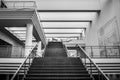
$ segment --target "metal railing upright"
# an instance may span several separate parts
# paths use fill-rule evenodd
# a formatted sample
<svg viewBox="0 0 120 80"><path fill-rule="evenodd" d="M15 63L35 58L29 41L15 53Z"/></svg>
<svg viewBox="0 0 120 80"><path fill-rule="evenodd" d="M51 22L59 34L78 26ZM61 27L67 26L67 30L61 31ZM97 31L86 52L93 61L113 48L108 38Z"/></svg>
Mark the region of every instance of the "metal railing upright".
<svg viewBox="0 0 120 80"><path fill-rule="evenodd" d="M87 55L89 53L85 53L87 52L83 49L82 48L79 44L78 46L80 53L80 58L82 61L85 67L89 66L91 68L88 70L91 75L91 78L93 74L94 76L93 67L95 67L97 71L98 76L97 79L98 80L109 80L109 79L103 72L96 64L96 63L93 62L91 58ZM88 65L88 63L89 63L89 64Z"/></svg>
<svg viewBox="0 0 120 80"><path fill-rule="evenodd" d="M120 58L120 46L81 46L85 48L84 49L88 54L89 52L89 56L92 58Z"/></svg>
<svg viewBox="0 0 120 80"><path fill-rule="evenodd" d="M21 80L20 74L21 75L22 74L24 79L26 72L27 74L27 71L29 68L31 64L33 59L35 58L37 45L31 50L31 51L29 55L27 56L23 62L22 64L21 62L21 64L17 70L13 75L11 79L9 80L17 80L15 79L20 80ZM20 72L23 70L24 70L23 74Z"/></svg>
<svg viewBox="0 0 120 80"><path fill-rule="evenodd" d="M64 46L65 51L67 54L68 57L69 55L69 53L67 48L65 44L63 44L63 48Z"/></svg>

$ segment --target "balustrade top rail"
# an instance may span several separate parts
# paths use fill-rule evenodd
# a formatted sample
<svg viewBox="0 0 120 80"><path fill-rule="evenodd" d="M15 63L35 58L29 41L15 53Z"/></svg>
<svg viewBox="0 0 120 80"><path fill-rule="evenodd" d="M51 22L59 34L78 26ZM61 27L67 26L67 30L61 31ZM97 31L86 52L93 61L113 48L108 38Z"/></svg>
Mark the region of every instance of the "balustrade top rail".
<svg viewBox="0 0 120 80"><path fill-rule="evenodd" d="M108 45L104 46L94 46L90 45L92 46L80 46L83 47L92 47L96 48L103 47L120 47L119 45L117 46L118 45L114 46L106 46ZM77 47L77 44L76 45Z"/></svg>
<svg viewBox="0 0 120 80"><path fill-rule="evenodd" d="M35 56L36 54L36 52L34 50L36 50L36 48L38 45L37 43L32 49L28 56L26 56L25 60L23 61L23 63L21 63L21 65L18 67L17 71L14 74L10 80L15 80L16 75L17 76L17 74L19 74L19 71L22 69L23 66L26 67L26 62L27 62L27 60L29 60L28 62L29 62L29 66L31 65L30 59L34 59ZM25 71L24 71L24 75L25 75ZM25 70L25 68L24 69ZM25 65L25 66L24 65ZM18 78L19 78L19 77ZM18 79L19 80L19 79Z"/></svg>
<svg viewBox="0 0 120 80"><path fill-rule="evenodd" d="M83 57L80 57L81 59L84 58L85 60L84 64L85 64L86 67L86 61L88 60L89 60L90 64L91 65L95 66L98 72L98 76L100 74L102 76L99 76L98 80L109 80L109 79L103 72L96 64L96 63L93 62L91 58L87 55L88 53L87 54L83 48L82 50L82 48L79 44L78 46L81 52L82 55L83 53ZM93 71L91 71L91 76L93 73ZM91 68L91 70L92 70L92 69ZM103 77L103 78L102 79L102 77ZM86 60L86 59L87 59L87 60Z"/></svg>
<svg viewBox="0 0 120 80"><path fill-rule="evenodd" d="M4 2L8 9L10 8L11 9L18 9L25 8L29 8L32 9L30 8L35 9L37 7L35 1L4 1Z"/></svg>

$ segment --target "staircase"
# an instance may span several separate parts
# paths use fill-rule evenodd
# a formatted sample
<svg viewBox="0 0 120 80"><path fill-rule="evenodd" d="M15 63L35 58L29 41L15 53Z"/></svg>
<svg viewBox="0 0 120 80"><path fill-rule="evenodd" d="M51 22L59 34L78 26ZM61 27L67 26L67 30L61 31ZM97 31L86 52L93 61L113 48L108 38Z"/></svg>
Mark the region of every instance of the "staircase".
<svg viewBox="0 0 120 80"><path fill-rule="evenodd" d="M47 47L46 48L45 54L43 58L36 58L34 59L32 64L29 69L28 74L27 72L25 79L23 80L93 80L90 75L86 69L83 65L80 59L78 58L71 58L67 57L67 55L64 48L63 47L62 43L60 42L49 42Z"/></svg>
<svg viewBox="0 0 120 80"><path fill-rule="evenodd" d="M8 75L13 75L17 70L18 68L24 60L24 58L19 59L21 58L0 58L0 75L4 74L5 75L10 74ZM21 69L20 74L24 74L24 68L22 68L22 71ZM26 63L26 67L28 67L28 63Z"/></svg>
<svg viewBox="0 0 120 80"><path fill-rule="evenodd" d="M120 74L120 59L113 59L115 58L111 59L113 58L108 59L104 58L106 59L101 58L103 59L92 59L99 67L105 74ZM94 66L92 67L93 73L93 74L97 74L97 71L95 67ZM88 65L91 63L87 63L87 67L89 71L90 70L90 66Z"/></svg>

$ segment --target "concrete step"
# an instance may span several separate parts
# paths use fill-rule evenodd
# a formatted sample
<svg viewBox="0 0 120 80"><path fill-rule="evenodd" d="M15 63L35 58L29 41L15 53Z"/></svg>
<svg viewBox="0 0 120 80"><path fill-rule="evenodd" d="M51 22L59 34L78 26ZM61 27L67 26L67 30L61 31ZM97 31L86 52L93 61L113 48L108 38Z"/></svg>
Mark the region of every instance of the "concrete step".
<svg viewBox="0 0 120 80"><path fill-rule="evenodd" d="M28 77L24 79L27 80L41 80L39 79L46 80L92 80L92 78L86 77L40 77L42 78L36 77Z"/></svg>

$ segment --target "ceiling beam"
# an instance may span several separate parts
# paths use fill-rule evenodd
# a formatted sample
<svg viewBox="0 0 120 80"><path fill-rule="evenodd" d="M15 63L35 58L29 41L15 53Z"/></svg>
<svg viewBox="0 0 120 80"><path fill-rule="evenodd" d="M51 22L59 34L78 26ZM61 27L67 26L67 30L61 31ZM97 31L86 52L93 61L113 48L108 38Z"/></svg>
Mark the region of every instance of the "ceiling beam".
<svg viewBox="0 0 120 80"><path fill-rule="evenodd" d="M33 35L37 42L41 40L39 36L38 38L39 34L36 32L38 31L34 28L36 27L33 27Z"/></svg>
<svg viewBox="0 0 120 80"><path fill-rule="evenodd" d="M26 35L26 33L22 33L12 32L14 34L22 34Z"/></svg>
<svg viewBox="0 0 120 80"><path fill-rule="evenodd" d="M80 36L76 36L70 37L71 36L66 36L62 37L64 36L58 37L57 36L55 37L54 38L78 38ZM45 38L53 38L53 37L54 36L49 37L51 36Z"/></svg>
<svg viewBox="0 0 120 80"><path fill-rule="evenodd" d="M25 32L27 30L23 30L17 29L15 30L9 29L9 31L24 31Z"/></svg>
<svg viewBox="0 0 120 80"><path fill-rule="evenodd" d="M37 10L37 12L100 12L102 10Z"/></svg>
<svg viewBox="0 0 120 80"><path fill-rule="evenodd" d="M62 33L52 32L48 33L50 32L46 32L45 34L79 34L81 33L76 33L72 32L68 33Z"/></svg>
<svg viewBox="0 0 120 80"><path fill-rule="evenodd" d="M24 46L25 44L19 39L7 30L3 27L0 27L0 31L4 33L9 36L20 44Z"/></svg>
<svg viewBox="0 0 120 80"><path fill-rule="evenodd" d="M40 20L40 22L92 22L92 20Z"/></svg>
<svg viewBox="0 0 120 80"><path fill-rule="evenodd" d="M43 27L43 29L86 29L86 27Z"/></svg>

